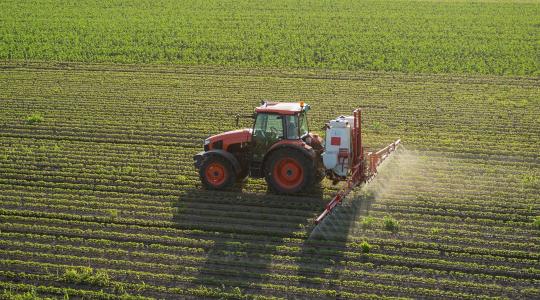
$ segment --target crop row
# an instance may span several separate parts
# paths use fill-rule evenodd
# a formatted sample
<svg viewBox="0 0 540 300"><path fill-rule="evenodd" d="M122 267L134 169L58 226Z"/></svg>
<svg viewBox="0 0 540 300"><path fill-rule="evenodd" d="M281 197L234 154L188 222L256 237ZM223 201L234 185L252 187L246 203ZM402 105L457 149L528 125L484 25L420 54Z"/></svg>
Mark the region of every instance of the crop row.
<svg viewBox="0 0 540 300"><path fill-rule="evenodd" d="M145 120L130 126L118 121L112 121L113 112L109 115L100 114L101 117L94 117L94 121L100 121L105 123L99 128L94 128L90 125L81 125L80 120L76 121L51 122L45 126L36 125L31 127L22 120L18 120L17 124L10 124L9 131L4 130L4 133L14 132L23 134L38 133L44 134L53 133L65 136L72 136L77 133L92 136L139 137L149 141L158 141L164 138L176 140L188 137L202 137L209 130L215 130L219 129L217 126L186 128L171 127L165 123L166 119L162 120L158 123L154 123L150 120ZM459 133L455 132L452 136L460 136L462 140L467 140L465 136L480 136L476 140L485 143L489 143L489 137L505 131L509 131L517 134L508 136L508 142L523 143L528 141L533 142L537 139L535 136L537 130L533 128L528 133L530 135L518 134L521 127L532 126L535 120L522 120L523 124L518 128L510 129L506 126L502 125L484 128L483 124L477 124L479 128L471 128L466 125L458 125ZM446 120L442 117L437 121L442 125L430 125L436 129L443 129L446 124L452 122L451 117ZM407 130L414 134L424 133L418 128L412 127ZM448 132L435 134L442 139L448 136ZM73 118L69 107L67 104L64 112ZM54 111L58 119L62 117L58 108ZM224 124L229 127L234 126L232 122ZM365 129L368 133L372 131L368 125ZM388 118L381 116L382 121Z"/></svg>
<svg viewBox="0 0 540 300"><path fill-rule="evenodd" d="M120 250L116 249L104 249L89 247L74 247L70 245L66 246L56 245L52 246L48 244L39 244L27 242L16 242L13 241L0 243L1 248L20 251L18 250L46 253L46 252L88 257L106 257L110 259L125 259L129 260L133 263L145 262L152 263L159 263L165 265L171 265L175 261L181 260L185 262L184 266L197 266L202 261L208 264L210 258L192 256L195 254L204 254L200 252L187 251L180 255L178 254L148 253L149 249L145 249L141 252ZM216 256L211 263L218 265L231 263L235 264L226 268L231 269L237 268L240 269L249 267L266 268L268 263L259 258L259 263L256 263L257 259L252 255L250 262L235 259L234 256L242 257L242 251L232 248L226 248L218 253L211 253ZM302 258L302 273L317 273L316 266L320 264L317 260ZM278 268L288 270L299 268L291 265L280 265ZM348 271L361 267L370 266L365 264L355 266L352 264L347 267ZM361 276L374 277L381 275L380 272L370 274L364 274ZM401 248L402 253L411 254L415 252L407 252L408 248ZM366 260L369 261L370 256L366 254ZM392 252L387 250L383 251L389 254ZM388 278L389 273L382 277ZM224 258L217 258L222 254ZM346 252L345 257L350 256ZM345 261L343 263L347 264L349 262ZM406 280L402 278L400 281Z"/></svg>
<svg viewBox="0 0 540 300"><path fill-rule="evenodd" d="M0 197L3 201L2 207L7 208L11 207L18 208L24 205L26 209L33 207L45 206L63 210L73 206L73 211L77 214L84 212L94 212L93 215L110 215L111 210L115 210L121 216L151 216L154 220L160 215L167 219L180 210L182 214L198 214L208 216L222 216L264 219L275 219L276 215L288 214L278 219L282 220L300 221L313 216L308 213L294 208L282 209L279 204L274 202L275 207L260 207L265 203L259 202L253 203L248 199L230 199L230 203L226 201L221 202L203 198L195 197L192 202L191 197L185 197L183 202L176 207L170 205L177 199L165 203L156 202L152 206L141 201L134 204L123 204L114 197L109 201L98 196L86 197L75 195L68 197L64 194L53 194L45 192L37 193L12 193L7 189L4 195ZM447 218L443 217L441 221L448 219L446 223L432 221L428 222L411 218L402 219L402 223L414 227L414 230L426 231L436 227L443 228L447 234L453 231L455 236L472 234L480 230L485 232L485 227L464 224L456 224L453 220L460 217ZM491 224L489 232L490 238L497 238L497 233L502 231L500 238L509 239L523 239L529 231L524 230L520 231L515 222L510 225L495 227ZM375 216L386 213L384 210L379 214L372 204L371 211L372 215ZM234 210L230 210L230 205L234 205ZM57 196L63 196L57 200Z"/></svg>
<svg viewBox="0 0 540 300"><path fill-rule="evenodd" d="M251 226L264 226L268 229L275 228L275 222L279 220L280 228L286 227L294 228L301 222L311 216L297 217L277 217L278 209L274 215L269 212L263 215L250 209L244 212L240 212L241 206L236 206L234 212L217 211L209 207L205 209L190 207L176 213L185 216L182 221L178 220L174 223L162 223L174 217L173 212L155 213L132 212L121 210L92 210L88 208L81 208L80 204L60 205L43 204L37 205L31 203L31 199L26 198L23 205L20 200L6 201L1 206L6 209L16 209L19 214L24 211L55 212L54 216L72 219L67 214L77 216L82 213L93 220L100 216L102 220L107 220L111 223L128 224L170 224L169 226L178 227L186 221L197 223L205 223L207 228L219 227L219 223L227 224L245 224ZM526 242L531 243L528 247L538 242L538 238L532 237L528 238L503 235L499 235L495 232L487 233L478 233L465 229L446 229L433 233L433 227L420 226L412 222L402 224L400 231L400 237L412 233L414 237L427 236L440 241L451 238L453 242L475 241L480 237L489 236L489 239L503 239L516 245L522 245ZM363 235L376 233L367 230L361 229ZM361 224L356 224L351 228L362 228ZM142 220L151 220L157 222L147 223ZM352 227L348 222L341 226ZM236 218L245 220L237 223ZM262 221L270 221L269 225ZM191 216L206 216L204 217L189 217ZM376 218L379 214L372 214ZM508 247L512 247L509 243Z"/></svg>
<svg viewBox="0 0 540 300"><path fill-rule="evenodd" d="M473 239L468 239L468 243L477 247L457 245L455 239L448 237L435 238L431 235L417 234L428 242L417 240L406 243L397 239L395 235L390 235L386 238L377 237L377 231L366 231L358 240L367 239L382 247L388 246L393 247L408 247L412 249L425 249L432 250L436 253L443 252L461 252L492 255L504 257L513 257L534 258L534 244L525 244L513 243L516 249L532 247L531 252L513 251L507 248L512 248L512 244L506 243L504 248L500 246L504 245L493 241L479 241L475 243ZM127 233L126 237L134 238L142 233L149 240L153 240L153 228L121 224L107 225L86 221L75 222L56 219L40 219L32 217L4 216L3 220L20 223L16 225L3 225L4 230L14 230L28 228L25 223L38 227L45 232L54 232L59 228L52 225L63 226L68 226L74 230L73 235L81 234L89 238L88 234L106 234L116 238L122 237L122 233ZM234 247L241 247L247 249L265 249L270 252L276 248L273 247L283 245L286 239L274 238L273 242L267 238L256 235L234 233L234 236L244 242ZM172 228L167 230L169 234L162 242L166 243L171 238L175 241L179 236L187 237L190 244L201 239L210 239L216 241L226 239L226 236L217 235L211 232L183 230ZM293 243L292 246L300 249L301 245L300 240L287 238L288 243ZM349 245L351 251L360 251L361 245L353 243ZM327 243L323 243L324 247L337 247L330 241ZM47 221L50 226L43 226L38 224ZM487 243L492 244L490 248L481 247ZM142 242L146 240L143 238L136 238ZM268 246L254 246L265 243ZM95 230L100 227L108 230ZM160 230L165 232L165 227ZM136 236L130 233L137 233ZM66 234L72 231L68 230Z"/></svg>
<svg viewBox="0 0 540 300"><path fill-rule="evenodd" d="M41 212L29 210L23 207L19 210L2 210L3 214L15 215L44 218L44 221L62 220L67 221L80 221L93 222L97 221L104 224L133 225L149 227L172 228L188 228L197 224L197 228L208 230L227 230L228 232L258 234L262 234L270 232L274 235L279 236L287 236L300 234L300 227L294 223L289 223L289 227L269 222L258 221L251 224L251 221L243 221L224 216L213 217L195 216L180 212L174 221L132 218L111 215L107 216L86 216L75 214L48 212L45 211ZM509 243L507 240L503 243L489 239L473 237L474 238L460 237L446 237L448 242L459 244L473 244L486 246L491 245L495 248L511 248L518 249L524 246L531 247L531 244L517 243ZM431 240L445 237L437 237L430 233L412 233L416 239L421 239ZM270 227L263 227L253 226L257 224ZM409 236L406 230L403 234Z"/></svg>
<svg viewBox="0 0 540 300"><path fill-rule="evenodd" d="M162 154L160 158L143 157L138 154L138 159L132 158L127 163L125 156L116 155L110 159L110 155L106 155L99 160L97 152L90 153L86 156L77 155L73 157L67 153L58 154L53 158L46 154L47 158L41 158L38 153L34 153L25 155L17 154L18 160L9 159L13 154L7 153L2 166L6 171L31 172L44 175L78 174L93 177L99 176L105 179L128 179L132 177L147 177L152 180L159 176L165 180L175 177L180 169L187 179L194 177L191 157L182 153L180 158ZM427 180L428 176L432 179L437 177L437 182L432 184L434 188L451 188L460 184L462 190L467 191L467 187L462 184L472 169L456 170L459 166L454 165L451 169L459 172L450 178L440 173L451 168L436 170L426 170L427 174L408 176L405 187L418 184ZM523 183L524 174L522 169L516 169L512 179L508 181L506 185L496 187L497 191L509 192L519 188L525 190L534 188L534 186L528 186ZM493 182L488 180L504 180L502 174L498 175L486 174L478 169L479 165L475 165L477 168L475 172L479 175L478 182L479 187L493 186ZM424 163L418 165L425 169L429 166ZM158 169L159 164L168 162L169 163ZM508 173L505 178L508 179Z"/></svg>
<svg viewBox="0 0 540 300"><path fill-rule="evenodd" d="M151 166L155 163L160 165L167 170L171 168L170 162L171 158L180 169L190 160L194 150L192 147L201 147L199 142L195 145L185 145L181 148L148 145L135 148L121 144L106 143L104 144L96 143L90 148L85 148L89 144L81 143L69 144L65 141L52 142L47 140L35 141L17 138L9 139L3 139L5 148L3 153L14 159L18 157L21 162L26 161L30 162L38 158L47 160L43 163L71 165L77 165L74 161L79 160L79 164L88 161L91 167L94 163L97 155L103 155L106 162L114 166L121 165L122 161L129 157L135 164L143 166ZM430 153L416 152L419 157L417 165L427 168L433 168L432 175L437 170L442 170L452 168L459 178L463 176L463 172L468 173L476 172L476 174L493 176L502 178L503 172L509 172L513 175L518 175L523 169L535 165L530 162L526 164L521 163L515 158L504 156L507 161L499 160L494 164L496 156L483 158L465 157L468 160L452 158L438 158L436 153ZM415 174L418 178L422 178L421 174ZM487 165L486 160L493 161ZM439 164L444 162L443 169ZM61 158L68 159L62 162Z"/></svg>
<svg viewBox="0 0 540 300"><path fill-rule="evenodd" d="M6 172L4 176L7 179L18 181L24 180L30 182L55 182L70 183L84 186L88 189L99 190L104 188L109 189L113 188L121 191L126 189L131 190L167 190L167 194L179 194L174 188L175 184L180 186L189 184L182 179L174 178L167 182L155 181L147 181L146 177L127 176L121 179L119 178L113 179L92 174L79 176L75 174L67 173L63 176L62 172L56 172L48 176L41 176L38 174L23 172L21 175L18 171L12 170L16 173ZM396 202L394 201L391 205L383 202L377 205L380 207L385 207L388 211L391 207L403 212L407 212L411 210L423 210L422 212L431 212L431 214L446 214L450 215L455 214L465 215L472 218L477 218L480 216L487 219L491 218L504 220L521 221L526 220L528 217L533 216L536 210L534 205L528 205L524 204L522 209L514 208L512 213L502 213L496 209L492 210L488 209L477 213L479 205L472 205L459 203L455 204L440 204L434 203L430 205L426 205L426 201L410 201L406 202L400 201ZM392 192L398 195L407 189L400 190L399 187L392 187L397 190ZM427 194L428 197L439 197L444 193L444 189L438 194L433 195ZM421 192L417 197L425 197Z"/></svg>
<svg viewBox="0 0 540 300"><path fill-rule="evenodd" d="M79 297L85 299L127 299L140 300L170 297L194 297L228 299L240 298L245 299L284 299L268 296L243 294L239 294L237 290L230 289L225 291L223 288L211 288L202 286L186 288L169 288L162 286L156 286L143 282L134 283L112 282L107 283L108 290L106 293L102 288L98 290L83 282L72 287L66 287L66 279L64 276L49 274L42 275L33 273L5 271L0 271L0 278L6 281L0 281L0 286L10 291L32 292L36 292L41 296L67 297ZM125 291L144 293L150 296L132 295ZM69 269L64 269L67 273L78 268L71 268ZM12 261L15 265L18 261Z"/></svg>
<svg viewBox="0 0 540 300"><path fill-rule="evenodd" d="M70 133L57 134L51 131L43 133L37 133L34 131L18 132L14 131L4 132L0 131L0 137L5 138L23 137L30 139L44 139L52 141L90 142L95 143L116 143L130 145L134 146L141 145L177 146L183 146L190 141L192 145L198 145L204 136L189 138L182 137L173 139L166 137L149 137L145 135L136 136L114 135L110 134L94 135L82 135L76 132ZM452 143L441 146L435 146L427 142L425 138L417 140L411 137L410 142L417 145L417 149L429 149L433 151L464 153L479 155L483 154L492 155L498 154L504 152L508 155L522 156L533 158L537 158L533 146L521 143L514 143L510 146L506 144L496 143L491 138L489 145L471 141L466 149ZM460 136L453 136L448 138L451 140L460 139ZM378 148L384 144L381 142ZM216 129L215 133L219 133Z"/></svg>
<svg viewBox="0 0 540 300"><path fill-rule="evenodd" d="M173 171L177 163L182 170L186 164L190 165L189 160L175 162L162 170L157 171L155 166L158 162L151 164L145 163L141 163L134 161L132 165L124 163L115 163L118 165L111 170L110 165L105 165L106 160L98 163L96 158L86 157L82 156L77 163L67 163L70 161L58 162L51 160L47 163L41 162L36 165L27 162L22 164L28 164L29 169L18 170L18 172L27 172L31 171L44 175L79 174L86 176L91 176L91 178L129 179L134 176L145 177L155 181L158 175L163 177L163 179L175 179ZM483 189L472 187L463 186L460 180L465 179L466 175L461 175L457 174L450 179L439 174L438 178L436 187L439 189L444 188L449 189L460 186L460 191L469 191L479 192ZM523 184L523 179L527 174L523 174L521 179L518 172L515 174L514 187L510 181L508 185L497 187L495 191L515 191L515 187L521 188L525 191L533 189L535 186L527 186ZM428 179L426 177L410 176L407 180L406 188ZM483 175L478 187L486 187L490 186L489 180L495 180L497 179ZM190 171L190 176L184 176L186 180L193 177ZM189 167L181 173L187 172L193 168ZM141 173L140 169L149 171ZM12 173L14 168L9 168ZM10 167L9 163L4 167ZM12 167L16 166L14 161ZM162 159L165 162L169 159ZM438 175L434 171L432 174ZM46 164L50 164L49 168ZM447 186L450 184L454 186ZM35 170L37 166L38 170Z"/></svg>
<svg viewBox="0 0 540 300"><path fill-rule="evenodd" d="M433 255L434 259L430 260L421 259L424 257L430 257L426 255L427 251L420 252L415 248L408 249L404 247L397 252L391 250L391 247L388 247L387 250L388 254L373 254L375 259L378 255L382 255L387 259L387 263L391 263L393 261L404 263L405 258L395 259L391 258L395 254L403 253L407 253L412 256L410 257L411 262L416 261L416 265L421 265L421 261L425 261L429 267L433 263L438 264L447 268L454 268L450 266L455 264L456 259L457 255L453 255L447 256L450 258L455 262L451 264L447 264L444 260L439 260L440 254L440 250L434 251ZM278 250L278 252L285 251L293 251L290 253L300 253L302 247L280 245L276 247L274 246L267 249L263 251L274 251ZM498 274L497 272L503 272L500 274L506 274L505 272L509 272L508 274L514 274L511 276L520 276L522 275L517 275L519 272L510 271L513 269L505 269L503 266L495 268L488 266L483 266L484 272L488 272L487 270L493 269L489 272L495 272L494 274ZM471 271L478 268L476 263L471 263L461 262L457 267L461 269L464 268ZM157 239L154 237L152 238L145 238L148 240L165 242L170 241L174 241L176 240L181 241L183 240L171 237L167 239ZM344 255L353 258L358 259L360 258L356 252L344 252L348 254ZM92 230L90 231L86 230L80 231L81 233L90 232L99 236L100 232L99 230ZM134 238L137 235L127 234L119 234L121 235L115 234L120 237L122 236ZM56 231L55 227L46 227L44 232L51 232L50 230ZM335 252L339 253L340 249L333 249L335 250L330 249L324 251L332 251L329 253ZM485 257L489 260L487 261L492 261L495 257L490 255ZM469 260L466 254L464 257L463 254L461 259ZM416 260L418 258L411 258L416 256L420 253L424 253ZM2 227L7 230L12 230L17 227L10 229L6 226ZM385 248L380 248L381 253L384 253ZM36 225L32 226L33 230L37 230ZM107 236L114 233L107 231ZM197 240L190 241L188 238L188 243L191 243ZM520 260L512 259L512 261L518 262ZM535 276L534 271L531 274L531 276ZM327 249L328 246L320 249ZM499 258L497 261L502 262ZM447 253L451 254L451 250ZM124 230L125 232L129 230ZM413 254L416 253L416 255Z"/></svg>
<svg viewBox="0 0 540 300"><path fill-rule="evenodd" d="M100 253L111 252L123 256L140 253L144 255L169 258L189 255L189 261L197 262L199 254L204 261L212 260L216 263L228 263L236 264L240 261L234 257L242 257L248 250L241 247L237 244L231 243L219 250L213 252L214 258L204 256L207 250L203 248L197 248L159 244L154 243L150 244L118 241L113 240L69 237L56 237L52 235L9 233L3 232L2 237L9 241L25 241L26 236L41 244L71 247L74 245L84 250L88 247ZM461 280L500 284L505 285L520 285L520 279L499 276L495 277L481 274L471 274L456 272L446 273L441 270L415 268L414 272L419 276L429 278L435 276L439 278L447 277ZM249 253L250 263L264 267L271 261L275 264L280 264L280 268L297 271L300 267L293 264L297 258L280 255L258 253ZM344 261L336 261L339 265L346 266L346 270L364 270L370 272L404 274L409 273L413 270L404 266L374 265L368 262L362 263L355 263ZM301 259L304 264L310 262L313 266L325 264L323 257L312 256ZM526 287L528 284L525 280L523 283ZM242 261L243 265L249 261Z"/></svg>
<svg viewBox="0 0 540 300"><path fill-rule="evenodd" d="M156 263L152 264L138 263L142 270L137 270L129 261L95 258L91 259L87 258L82 260L78 257L71 257L67 255L56 255L32 253L32 259L37 259L41 261L23 263L43 272L44 269L61 273L62 269L69 265L72 269L73 260L81 262L91 263L109 274L113 280L117 276L121 276L129 282L133 280L155 283L163 286L184 288L199 284L207 286L237 286L243 288L262 288L261 283L256 282L260 280L268 287L274 288L277 295L283 289L275 288L288 281L287 290L301 290L305 293L336 293L330 288L337 283L339 279L327 279L320 277L307 277L303 275L292 275L273 273L255 273L245 270L236 270L232 268L218 270L219 274L215 274L212 268L204 269L204 274L199 274L200 271L195 268L165 265ZM391 275L385 280L383 275L374 282L367 282L362 279L371 274L366 272L357 274L353 272L344 272L348 279L342 281L342 291L353 296L352 289L361 288L372 293L390 295L421 295L429 297L460 297L473 298L466 291L474 291L478 288L487 287L463 284L459 286L462 291L445 291L437 289L422 288L422 281L429 285L425 280L420 279L420 286L415 287L414 279L407 284L412 287L405 287L401 285L390 285L390 281L395 283L399 276ZM13 265L21 264L17 258L29 254L22 252L13 251L5 254ZM252 283L248 284L237 277L253 277ZM129 269L112 269L123 265L129 266ZM293 282L302 282L302 287L296 286ZM528 289L525 293L532 293ZM51 267L51 262L56 263ZM192 276L190 272L196 272ZM448 282L442 281L443 285Z"/></svg>

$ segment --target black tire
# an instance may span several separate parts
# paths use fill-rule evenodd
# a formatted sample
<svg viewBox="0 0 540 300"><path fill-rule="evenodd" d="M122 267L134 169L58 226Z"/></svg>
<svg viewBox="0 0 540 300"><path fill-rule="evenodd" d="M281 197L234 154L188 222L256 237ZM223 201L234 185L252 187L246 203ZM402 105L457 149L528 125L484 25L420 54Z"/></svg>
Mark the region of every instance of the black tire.
<svg viewBox="0 0 540 300"><path fill-rule="evenodd" d="M207 189L214 190L222 190L231 187L236 181L236 174L232 165L227 159L221 156L217 155L212 155L205 157L203 162L199 170L199 175L202 183Z"/></svg>
<svg viewBox="0 0 540 300"><path fill-rule="evenodd" d="M271 153L265 164L265 179L272 191L282 194L292 194L300 192L310 188L314 185L316 173L313 160L306 155L295 149L287 148L283 148Z"/></svg>

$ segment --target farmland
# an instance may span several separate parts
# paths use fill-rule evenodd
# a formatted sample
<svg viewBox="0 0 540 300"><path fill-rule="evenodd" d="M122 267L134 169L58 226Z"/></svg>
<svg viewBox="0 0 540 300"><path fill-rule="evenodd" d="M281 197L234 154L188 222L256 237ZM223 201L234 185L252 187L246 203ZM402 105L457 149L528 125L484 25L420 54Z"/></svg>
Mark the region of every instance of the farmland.
<svg viewBox="0 0 540 300"><path fill-rule="evenodd" d="M534 220L540 213L538 200L539 174L538 160L540 93L536 79L437 75L405 75L362 72L311 72L217 68L72 64L4 64L0 79L2 104L0 153L2 288L24 291L36 285L38 294L107 297L126 293L148 297L206 296L227 297L327 297L362 298L380 296L443 298L474 298L479 295L524 298L538 297L540 243ZM239 191L213 192L201 189L191 158L208 134L234 128L233 113L251 110L259 98L271 98L279 100L303 99L314 107L310 115L314 129L341 112L351 111L359 102L366 106L366 124L381 123L377 128L366 126L367 145L380 146L401 135L408 150L387 166L399 172L385 172L370 186L377 192L363 200L326 240L308 239L312 220L335 189L327 181L319 191L291 198L268 194L263 180L249 180ZM397 232L388 231L382 222L387 215L400 223ZM88 279L79 281L66 276L71 272ZM370 253L362 253L361 242L371 245ZM35 113L43 118L33 123L26 118ZM330 105L339 98L340 108Z"/></svg>
<svg viewBox="0 0 540 300"><path fill-rule="evenodd" d="M228 1L120 0L107 1L107 5L95 0L73 1L28 1L4 0L0 5L0 59L136 63L154 63L200 65L222 65L256 67L312 68L411 72L516 75L539 75L538 44L540 6L537 1L433 1L387 1L383 0L353 1L348 0L328 1L294 1L288 0L264 1L232 0Z"/></svg>
<svg viewBox="0 0 540 300"><path fill-rule="evenodd" d="M239 299L340 299L411 298L444 299L540 299L540 88L538 52L538 3L531 1L439 1L318 1L298 3L286 0L273 2L167 1L110 1L106 7L97 1L24 3L2 0L0 10L0 298L25 296L79 299L184 299L212 298ZM313 236L313 220L338 189L328 180L301 195L285 196L269 193L264 180L250 179L230 190L218 192L202 188L192 160L207 136L236 128L233 115L251 112L261 99L280 101L305 101L311 105L309 128L316 132L329 120L363 106L365 143L374 150L401 137L405 147L383 167L378 177L366 187L357 189L335 216ZM247 119L241 126L251 126Z"/></svg>

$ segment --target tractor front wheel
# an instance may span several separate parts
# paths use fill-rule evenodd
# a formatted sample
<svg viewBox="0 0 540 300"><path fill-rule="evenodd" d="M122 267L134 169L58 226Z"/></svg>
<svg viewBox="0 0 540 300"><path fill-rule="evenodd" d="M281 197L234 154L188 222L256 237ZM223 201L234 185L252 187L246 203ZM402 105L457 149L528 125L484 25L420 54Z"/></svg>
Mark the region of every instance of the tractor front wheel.
<svg viewBox="0 0 540 300"><path fill-rule="evenodd" d="M296 193L306 189L313 185L316 171L312 160L305 155L296 150L286 149L281 149L271 154L267 161L265 171L265 178L271 189L279 193L288 194Z"/></svg>
<svg viewBox="0 0 540 300"><path fill-rule="evenodd" d="M216 155L212 155L205 158L201 166L199 171L199 175L204 186L209 189L215 190L219 190L224 189L231 186L235 183L236 178L234 170L230 162L226 159L220 156Z"/></svg>

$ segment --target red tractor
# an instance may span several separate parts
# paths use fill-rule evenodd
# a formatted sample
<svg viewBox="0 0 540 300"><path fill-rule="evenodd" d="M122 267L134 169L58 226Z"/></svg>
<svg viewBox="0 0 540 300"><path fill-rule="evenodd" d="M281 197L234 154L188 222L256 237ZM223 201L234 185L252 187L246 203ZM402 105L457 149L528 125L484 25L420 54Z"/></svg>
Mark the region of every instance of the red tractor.
<svg viewBox="0 0 540 300"><path fill-rule="evenodd" d="M255 119L253 127L227 132L212 136L204 140L204 151L194 155L195 166L199 171L200 178L205 188L218 190L227 188L249 176L257 178L264 178L271 189L277 193L292 194L308 189L321 180L326 177L334 181L347 181L345 188L336 195L320 218L321 219L336 205L340 203L343 197L358 184L369 181L376 173L377 167L399 144L399 140L375 153L364 153L361 132L361 109L354 110L354 116L340 116L325 125L325 139L309 131L307 115L310 107L302 102L296 103L263 102L252 115L244 116ZM240 116L236 115L237 124Z"/></svg>

